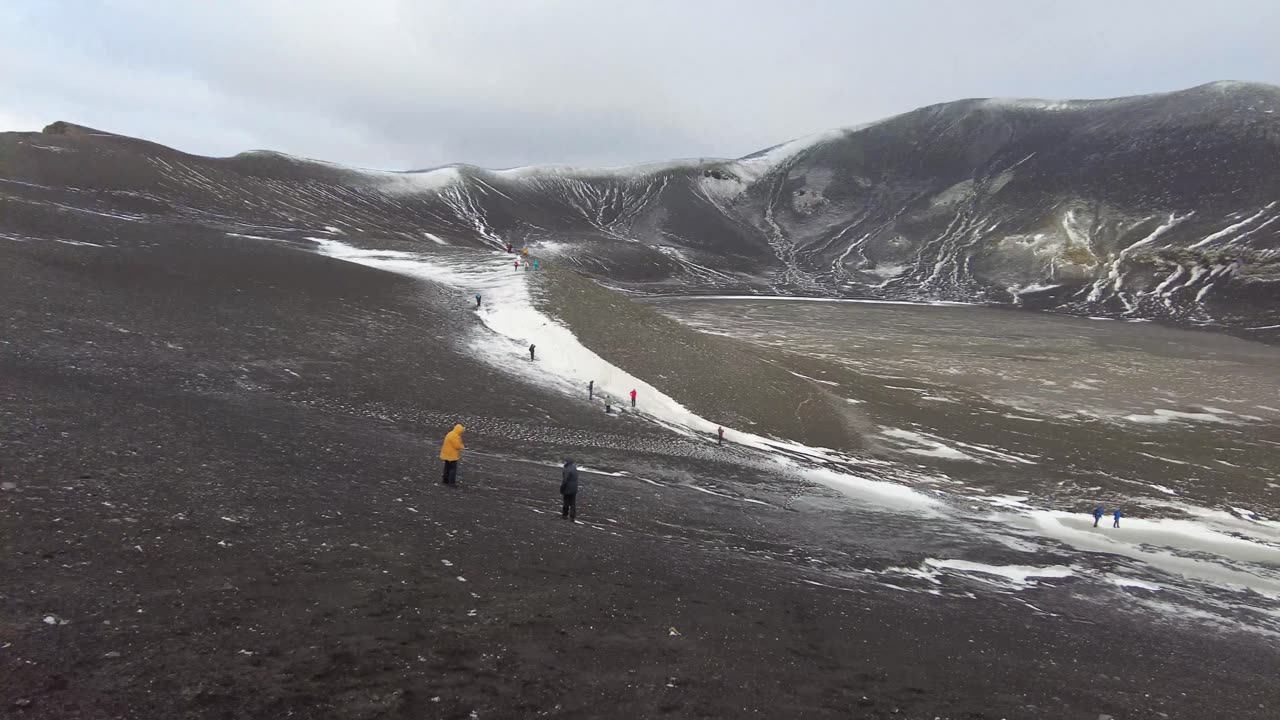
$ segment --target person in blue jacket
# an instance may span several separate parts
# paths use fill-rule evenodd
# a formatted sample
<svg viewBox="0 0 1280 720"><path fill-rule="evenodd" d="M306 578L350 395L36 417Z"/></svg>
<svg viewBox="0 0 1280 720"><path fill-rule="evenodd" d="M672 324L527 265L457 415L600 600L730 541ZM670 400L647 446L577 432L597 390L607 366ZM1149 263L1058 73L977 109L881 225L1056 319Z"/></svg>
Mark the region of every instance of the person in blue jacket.
<svg viewBox="0 0 1280 720"><path fill-rule="evenodd" d="M1120 520L1123 516L1122 510L1117 508L1114 513L1113 528L1120 528Z"/></svg>
<svg viewBox="0 0 1280 720"><path fill-rule="evenodd" d="M1093 513L1094 519L1095 517L1094 527L1097 527L1100 521L1104 514L1104 508L1101 506L1097 506Z"/></svg>
<svg viewBox="0 0 1280 720"><path fill-rule="evenodd" d="M576 495L578 491L578 471L572 458L566 458L564 464L562 472L562 483L559 489L563 499L562 514L562 519L566 519L576 523Z"/></svg>

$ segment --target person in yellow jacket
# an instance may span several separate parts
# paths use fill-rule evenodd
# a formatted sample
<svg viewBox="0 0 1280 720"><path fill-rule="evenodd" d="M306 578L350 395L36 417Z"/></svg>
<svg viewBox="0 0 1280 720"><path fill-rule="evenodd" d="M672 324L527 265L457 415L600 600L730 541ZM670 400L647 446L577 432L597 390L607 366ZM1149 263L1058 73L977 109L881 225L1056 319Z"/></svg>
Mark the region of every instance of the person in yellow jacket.
<svg viewBox="0 0 1280 720"><path fill-rule="evenodd" d="M464 425L456 424L452 430L445 436L439 458L444 461L442 484L457 486L457 466L460 459L461 453L465 446L462 440L462 435L465 430Z"/></svg>

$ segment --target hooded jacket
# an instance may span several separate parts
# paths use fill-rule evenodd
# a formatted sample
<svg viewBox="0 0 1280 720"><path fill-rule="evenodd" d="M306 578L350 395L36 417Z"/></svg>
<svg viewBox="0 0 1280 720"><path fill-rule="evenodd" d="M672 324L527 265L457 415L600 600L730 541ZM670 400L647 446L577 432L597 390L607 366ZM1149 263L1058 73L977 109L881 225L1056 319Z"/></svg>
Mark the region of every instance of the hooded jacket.
<svg viewBox="0 0 1280 720"><path fill-rule="evenodd" d="M560 493L563 495L576 495L578 488L578 471L575 464L572 460L566 460L562 473L562 483L560 487Z"/></svg>
<svg viewBox="0 0 1280 720"><path fill-rule="evenodd" d="M462 434L465 430L464 426L460 424L456 424L453 429L445 436L439 458L445 461L458 461L465 446L462 440Z"/></svg>

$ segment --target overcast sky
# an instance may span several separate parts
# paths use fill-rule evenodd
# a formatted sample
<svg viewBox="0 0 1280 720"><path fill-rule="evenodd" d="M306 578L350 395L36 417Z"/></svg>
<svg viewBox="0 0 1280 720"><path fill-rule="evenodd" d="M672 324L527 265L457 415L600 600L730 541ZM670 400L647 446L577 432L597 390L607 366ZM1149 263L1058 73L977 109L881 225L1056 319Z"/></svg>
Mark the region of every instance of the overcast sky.
<svg viewBox="0 0 1280 720"><path fill-rule="evenodd" d="M1173 90L1224 78L1280 84L1279 0L956 0L823 1L819 0L546 0L535 2L392 0L118 0L114 1L0 0L0 130L34 130L58 119L158 141L193 153L225 155L259 147L368 167L407 169L461 162L497 167L550 162L607 165L690 156L740 156L792 138L953 99L984 96L1103 97Z"/></svg>

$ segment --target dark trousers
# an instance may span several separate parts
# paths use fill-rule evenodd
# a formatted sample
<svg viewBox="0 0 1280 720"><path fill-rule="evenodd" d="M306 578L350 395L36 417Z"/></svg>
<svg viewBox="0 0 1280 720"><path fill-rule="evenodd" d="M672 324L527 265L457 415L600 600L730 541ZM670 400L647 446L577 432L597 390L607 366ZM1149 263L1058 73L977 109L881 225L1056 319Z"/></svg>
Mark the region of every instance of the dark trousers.
<svg viewBox="0 0 1280 720"><path fill-rule="evenodd" d="M456 485L457 481L457 469L458 461L444 461L442 477L442 484Z"/></svg>
<svg viewBox="0 0 1280 720"><path fill-rule="evenodd" d="M636 406L636 399L633 397L631 400L631 405L634 409Z"/></svg>
<svg viewBox="0 0 1280 720"><path fill-rule="evenodd" d="M567 517L572 519L576 519L576 493L563 495L563 500L562 517Z"/></svg>

